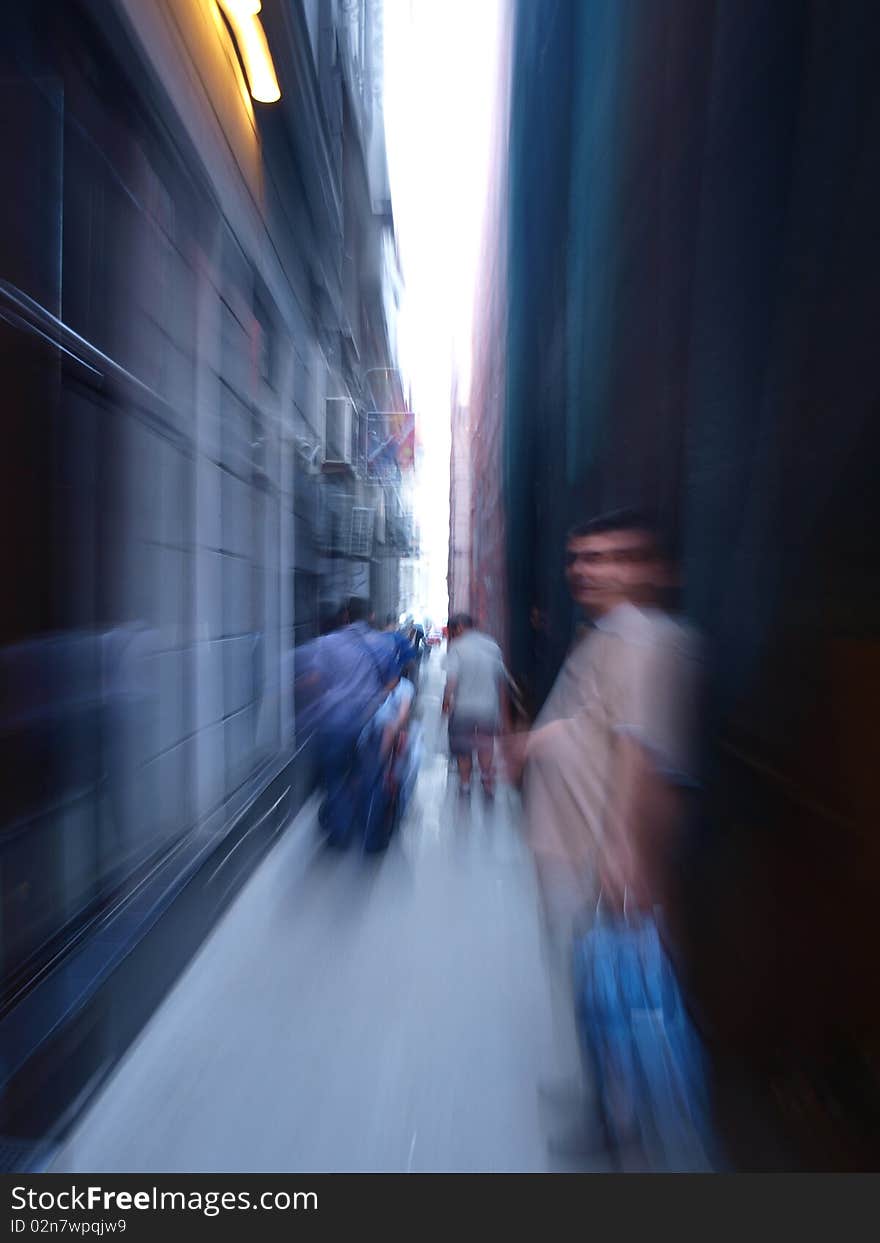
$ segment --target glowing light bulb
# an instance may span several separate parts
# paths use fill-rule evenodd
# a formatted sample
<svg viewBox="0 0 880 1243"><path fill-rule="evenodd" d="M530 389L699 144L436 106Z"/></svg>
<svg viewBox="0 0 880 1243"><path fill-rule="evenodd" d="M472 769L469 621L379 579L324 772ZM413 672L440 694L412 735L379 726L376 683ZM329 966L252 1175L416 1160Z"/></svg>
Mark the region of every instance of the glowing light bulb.
<svg viewBox="0 0 880 1243"><path fill-rule="evenodd" d="M251 94L256 101L267 103L275 102L282 97L268 44L259 16L262 7L261 0L216 0L232 29L244 68Z"/></svg>

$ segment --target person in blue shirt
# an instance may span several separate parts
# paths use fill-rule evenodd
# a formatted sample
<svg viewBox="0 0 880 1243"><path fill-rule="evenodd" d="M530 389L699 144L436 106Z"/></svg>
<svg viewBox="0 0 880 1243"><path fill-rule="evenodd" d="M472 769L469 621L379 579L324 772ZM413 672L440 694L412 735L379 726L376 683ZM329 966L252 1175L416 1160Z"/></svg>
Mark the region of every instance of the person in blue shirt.
<svg viewBox="0 0 880 1243"><path fill-rule="evenodd" d="M399 663L396 648L388 636L374 630L368 622L368 602L354 597L347 606L347 625L317 641L311 661L310 676L315 688L315 726L321 781L326 793L319 817L332 846L347 846L360 820L364 784L373 777L370 771L371 757L358 743L364 728L382 705L399 678Z"/></svg>
<svg viewBox="0 0 880 1243"><path fill-rule="evenodd" d="M399 679L383 703L364 728L357 747L362 756L366 780L363 818L365 825L365 848L369 851L383 850L387 845L392 831L403 815L415 784L421 756L421 740L419 723L411 716L416 687L404 674L412 659L412 649L404 637L404 644L394 643Z"/></svg>
<svg viewBox="0 0 880 1243"><path fill-rule="evenodd" d="M393 614L388 614L386 618L385 633L389 635L393 641L401 675L406 676L411 672L413 664L418 660L418 652L406 633L399 629L397 622Z"/></svg>

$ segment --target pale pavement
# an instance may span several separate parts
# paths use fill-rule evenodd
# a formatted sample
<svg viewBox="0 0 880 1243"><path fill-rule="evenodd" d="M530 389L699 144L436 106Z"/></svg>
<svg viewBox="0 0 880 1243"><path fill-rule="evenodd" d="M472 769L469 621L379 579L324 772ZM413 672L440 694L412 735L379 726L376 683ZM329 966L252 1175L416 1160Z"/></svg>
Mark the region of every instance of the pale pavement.
<svg viewBox="0 0 880 1243"><path fill-rule="evenodd" d="M518 829L518 798L503 785L491 806L477 789L467 801L459 797L449 768L440 703L442 678L436 653L428 663L421 699L426 744L422 770L406 822L384 858L327 855L315 828L315 801L305 807L249 881L55 1159L55 1172L542 1171L552 1168L546 1150L547 1119L540 1112L535 1085L552 1064L549 1005L540 953L536 897L530 863Z"/></svg>

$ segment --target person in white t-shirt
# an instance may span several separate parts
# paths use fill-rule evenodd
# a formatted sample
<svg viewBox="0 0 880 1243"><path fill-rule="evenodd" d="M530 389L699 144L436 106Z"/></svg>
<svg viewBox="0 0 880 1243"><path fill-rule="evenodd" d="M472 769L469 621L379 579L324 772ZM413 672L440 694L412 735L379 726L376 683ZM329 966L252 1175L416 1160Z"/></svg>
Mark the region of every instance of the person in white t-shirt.
<svg viewBox="0 0 880 1243"><path fill-rule="evenodd" d="M593 924L600 898L607 917L649 916L659 907L670 908L675 887L675 863L686 807L696 785L696 726L700 690L701 644L695 632L660 606L676 574L653 519L633 511L616 511L573 527L567 538L565 564L570 595L594 623L572 647L531 730L505 739L507 775L515 784L522 780L526 835L533 852L540 899L559 1065L571 1068L558 1084L543 1084L544 1099L576 1102L578 1142L592 1143L585 1107L597 1073L583 1064L574 1020L572 949ZM561 1151L573 1138L553 1140Z"/></svg>
<svg viewBox="0 0 880 1243"><path fill-rule="evenodd" d="M491 798L495 792L494 747L505 712L504 687L508 679L501 651L497 643L487 635L475 629L473 620L468 614L460 614L450 622L450 636L455 635L450 643L446 664L446 688L444 698L444 711L449 713L449 747L457 762L462 794L469 794L474 754L476 750L484 792Z"/></svg>

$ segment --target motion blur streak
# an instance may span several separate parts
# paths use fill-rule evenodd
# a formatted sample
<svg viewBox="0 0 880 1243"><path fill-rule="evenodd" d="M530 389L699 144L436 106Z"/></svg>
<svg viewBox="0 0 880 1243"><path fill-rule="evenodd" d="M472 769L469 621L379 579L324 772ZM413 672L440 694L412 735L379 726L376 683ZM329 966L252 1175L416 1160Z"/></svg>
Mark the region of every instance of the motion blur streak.
<svg viewBox="0 0 880 1243"><path fill-rule="evenodd" d="M453 425L453 460L473 482L453 496L452 610L467 609L506 644L508 662L530 715L543 705L572 639L572 610L565 576L566 534L573 523L624 506L653 511L681 563L678 606L706 639L705 682L699 721L700 772L677 862L676 955L692 1009L711 1046L713 1105L733 1163L746 1168L876 1168L880 1153L880 999L872 981L880 862L873 709L880 693L880 503L873 482L880 457L880 369L873 331L880 312L880 94L873 66L880 43L880 11L867 0L841 6L821 0L769 5L672 0L646 5L615 0L522 0L513 6L508 141L496 178L501 190L486 242L487 295L479 305L471 395Z"/></svg>
<svg viewBox="0 0 880 1243"><path fill-rule="evenodd" d="M4 800L0 846L3 904L0 938L3 1154L13 1166L41 1161L38 1151L75 1117L255 865L311 792L317 773L316 720L297 712L297 655L353 597L383 616L417 609L411 586L418 542L403 424L413 425L393 344L397 267L382 114L382 4L223 3L237 49L214 0L40 0L4 9L0 24L1 155L16 192L5 195L0 236L0 343L6 399L3 505L6 600L2 618ZM272 108L242 106L240 54L255 98L279 100Z"/></svg>
<svg viewBox="0 0 880 1243"><path fill-rule="evenodd" d="M880 992L874 987L880 867L875 715L880 696L880 233L880 9L875 0L476 0L31 0L0 15L0 363L3 377L0 887L0 1163L17 1170L870 1170L880 1162Z"/></svg>

